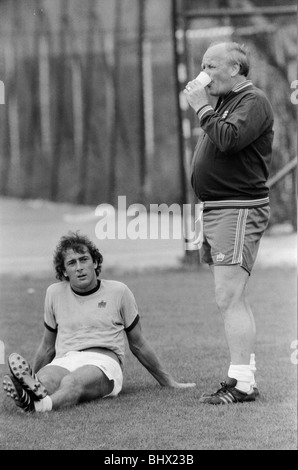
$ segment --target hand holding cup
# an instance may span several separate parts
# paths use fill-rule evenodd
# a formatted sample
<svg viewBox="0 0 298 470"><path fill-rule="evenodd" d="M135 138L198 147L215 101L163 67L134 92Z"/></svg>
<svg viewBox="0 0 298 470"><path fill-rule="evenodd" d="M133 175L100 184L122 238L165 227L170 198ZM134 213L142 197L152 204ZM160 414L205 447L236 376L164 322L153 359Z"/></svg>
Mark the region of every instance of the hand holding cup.
<svg viewBox="0 0 298 470"><path fill-rule="evenodd" d="M210 76L205 72L201 72L194 80L190 82L186 85L185 92L188 103L196 112L202 107L208 104L208 97L205 88L211 81Z"/></svg>

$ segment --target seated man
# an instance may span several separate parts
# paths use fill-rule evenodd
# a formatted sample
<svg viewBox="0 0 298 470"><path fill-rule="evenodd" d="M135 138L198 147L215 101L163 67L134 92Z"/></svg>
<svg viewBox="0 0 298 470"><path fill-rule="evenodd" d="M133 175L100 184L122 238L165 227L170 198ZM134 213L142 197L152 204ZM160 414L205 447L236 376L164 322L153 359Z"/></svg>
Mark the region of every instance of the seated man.
<svg viewBox="0 0 298 470"><path fill-rule="evenodd" d="M130 349L140 362L162 386L184 388L196 386L192 383L179 383L164 369L150 345L143 335L137 308L133 294L125 284L117 281L99 279L103 257L96 247L88 238L77 233L71 233L61 238L54 254L54 264L57 278L60 282L52 284L46 292L44 320L45 330L41 343L37 351L33 371L28 363L21 355L14 353L9 356L8 364L12 375L5 375L3 384L8 396L14 399L17 406L26 411L50 411L103 397L116 397L122 389L124 360L125 338L126 333Z"/></svg>

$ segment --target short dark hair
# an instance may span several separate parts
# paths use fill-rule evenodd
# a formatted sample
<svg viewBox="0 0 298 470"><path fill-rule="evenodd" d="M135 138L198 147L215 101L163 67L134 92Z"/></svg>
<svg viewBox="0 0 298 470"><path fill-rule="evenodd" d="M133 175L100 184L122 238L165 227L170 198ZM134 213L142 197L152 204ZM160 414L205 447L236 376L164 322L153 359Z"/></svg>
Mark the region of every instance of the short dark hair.
<svg viewBox="0 0 298 470"><path fill-rule="evenodd" d="M70 232L66 235L61 237L60 241L58 243L54 252L53 262L56 273L56 278L61 281L69 279L64 275L65 269L64 261L67 250L72 250L77 253L83 253L86 246L92 258L93 262L97 262L97 266L95 270L97 277L101 271L101 266L103 261L103 257L93 242L85 235L80 235L78 230L77 232Z"/></svg>
<svg viewBox="0 0 298 470"><path fill-rule="evenodd" d="M244 44L240 44L236 42L228 41L217 41L219 42L214 42L210 44L209 48L219 44L225 44L227 52L227 57L229 61L233 64L239 64L239 74L247 77L248 73L249 73L250 67L249 52L247 48Z"/></svg>

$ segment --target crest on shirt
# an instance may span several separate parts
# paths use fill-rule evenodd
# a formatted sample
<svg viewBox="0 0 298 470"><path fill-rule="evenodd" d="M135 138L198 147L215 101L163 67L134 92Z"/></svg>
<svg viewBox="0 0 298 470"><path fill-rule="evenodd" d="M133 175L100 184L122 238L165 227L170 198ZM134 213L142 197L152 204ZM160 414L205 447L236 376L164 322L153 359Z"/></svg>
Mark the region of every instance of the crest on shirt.
<svg viewBox="0 0 298 470"><path fill-rule="evenodd" d="M228 116L229 112L229 110L227 110L223 113L222 118L224 119Z"/></svg>
<svg viewBox="0 0 298 470"><path fill-rule="evenodd" d="M218 262L222 262L224 260L225 256L223 253L218 253L216 257L216 261Z"/></svg>
<svg viewBox="0 0 298 470"><path fill-rule="evenodd" d="M101 308L105 308L106 306L106 301L102 301L98 303L98 307Z"/></svg>

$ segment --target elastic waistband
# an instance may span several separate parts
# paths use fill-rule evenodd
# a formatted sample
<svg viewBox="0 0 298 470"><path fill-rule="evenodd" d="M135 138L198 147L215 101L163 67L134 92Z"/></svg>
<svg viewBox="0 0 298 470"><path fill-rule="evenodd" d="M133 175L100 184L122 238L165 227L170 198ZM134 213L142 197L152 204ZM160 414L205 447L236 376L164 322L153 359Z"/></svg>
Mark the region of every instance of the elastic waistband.
<svg viewBox="0 0 298 470"><path fill-rule="evenodd" d="M103 355L109 357L114 360L119 364L120 362L118 356L112 351L105 348L101 348L97 347L99 348L89 348L77 351L77 352L81 353L96 354Z"/></svg>
<svg viewBox="0 0 298 470"><path fill-rule="evenodd" d="M236 208L247 208L260 207L265 206L269 204L269 196L264 198L251 200L230 200L210 201L206 201L202 202L204 210L209 209L213 209Z"/></svg>

